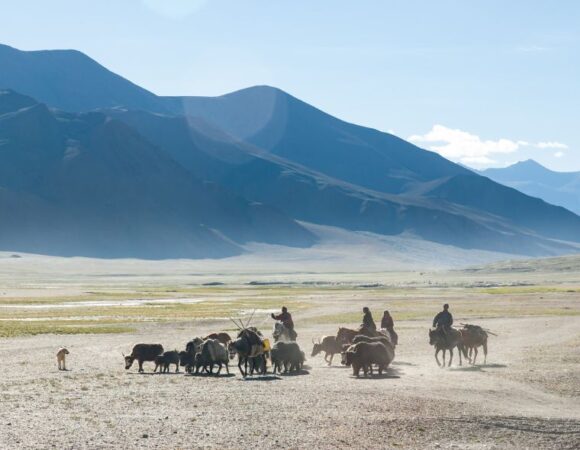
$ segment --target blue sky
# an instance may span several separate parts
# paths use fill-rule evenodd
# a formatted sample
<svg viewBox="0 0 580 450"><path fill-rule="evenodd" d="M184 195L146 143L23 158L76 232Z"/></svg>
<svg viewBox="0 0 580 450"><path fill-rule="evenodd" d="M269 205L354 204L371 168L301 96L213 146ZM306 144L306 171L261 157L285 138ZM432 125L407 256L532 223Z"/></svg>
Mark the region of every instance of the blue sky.
<svg viewBox="0 0 580 450"><path fill-rule="evenodd" d="M269 0L86 0L23 0L3 3L0 18L0 42L22 49L74 48L83 51L112 70L161 95L217 95L259 83L276 86L340 118L393 133L453 159L475 167L500 166L531 157L556 170L580 170L580 2L573 0L548 1L526 0L471 2L460 0L417 1Z"/></svg>

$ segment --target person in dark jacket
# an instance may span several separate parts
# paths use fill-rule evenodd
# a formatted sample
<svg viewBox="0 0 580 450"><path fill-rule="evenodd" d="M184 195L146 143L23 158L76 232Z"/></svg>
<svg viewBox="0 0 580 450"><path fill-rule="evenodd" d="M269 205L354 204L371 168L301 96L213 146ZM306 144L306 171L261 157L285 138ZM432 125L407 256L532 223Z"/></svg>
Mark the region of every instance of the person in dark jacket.
<svg viewBox="0 0 580 450"><path fill-rule="evenodd" d="M394 345L398 345L398 336L394 329L394 321L388 310L385 310L383 316L381 320L381 328L387 330L390 336L391 341Z"/></svg>
<svg viewBox="0 0 580 450"><path fill-rule="evenodd" d="M439 312L435 317L433 321L433 328L440 328L446 331L452 327L453 323L453 317L449 310L449 305L445 304L443 307L443 311Z"/></svg>
<svg viewBox="0 0 580 450"><path fill-rule="evenodd" d="M277 315L272 313L271 316L274 320L278 320L288 329L290 334L290 338L295 341L297 337L297 334L294 329L294 325L291 314L288 311L287 307L283 306L281 314Z"/></svg>
<svg viewBox="0 0 580 450"><path fill-rule="evenodd" d="M376 332L376 325L373 318L369 308L364 306L363 311L364 314L362 324L362 328L366 328L369 332L374 333Z"/></svg>

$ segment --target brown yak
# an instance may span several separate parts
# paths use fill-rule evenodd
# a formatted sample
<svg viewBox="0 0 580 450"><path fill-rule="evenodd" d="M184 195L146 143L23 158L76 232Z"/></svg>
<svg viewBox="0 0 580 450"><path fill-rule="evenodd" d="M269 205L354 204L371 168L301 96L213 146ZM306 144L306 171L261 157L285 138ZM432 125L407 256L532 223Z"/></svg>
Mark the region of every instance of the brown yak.
<svg viewBox="0 0 580 450"><path fill-rule="evenodd" d="M465 356L470 359L471 364L475 364L478 353L478 347L483 347L484 359L484 365L486 361L488 349L487 346L488 334L484 329L477 325L463 324L463 328L459 330L462 336L465 352ZM472 354L474 355L472 360Z"/></svg>

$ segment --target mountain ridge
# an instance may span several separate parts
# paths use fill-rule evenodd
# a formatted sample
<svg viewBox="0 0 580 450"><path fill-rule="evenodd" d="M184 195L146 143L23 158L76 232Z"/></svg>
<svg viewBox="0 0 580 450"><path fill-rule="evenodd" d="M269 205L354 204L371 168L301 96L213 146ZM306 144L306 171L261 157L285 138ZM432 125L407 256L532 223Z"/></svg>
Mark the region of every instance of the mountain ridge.
<svg viewBox="0 0 580 450"><path fill-rule="evenodd" d="M298 226L296 220L390 235L410 233L423 239L466 248L501 250L532 255L562 253L576 248L559 241L563 238L580 243L580 217L505 187L430 152L389 134L343 121L276 88L261 86L248 88L218 97L160 97L111 72L80 52L24 52L0 46L0 65L8 61L0 75L0 87L39 93L38 101L56 109L45 110L61 124L68 123L67 134L58 138L64 141L53 147L78 163L79 157L88 158L86 149L77 149L75 132L85 139L103 117L126 126L122 139L100 143L98 154L112 158L90 161L103 177L115 173L107 185L91 175L90 165L83 166L85 183L102 190L121 189L123 173L105 168L124 168L119 159L124 153L109 153L108 149L130 148L137 136L141 146L159 157L171 160L162 164L172 186L188 175L206 187L197 189L204 201L191 199L192 204L202 204L212 212L212 199L238 215L236 219L218 221L217 235L236 247L231 252L243 251L239 245L254 239L284 244L284 234L288 232L287 245L311 245L316 238ZM167 217L180 218L179 212L189 209L178 188L164 194L162 178L157 177L158 192L133 186L137 206L145 198L156 199L167 211ZM23 150L17 158L48 158L45 150L21 133L18 138ZM53 190L64 180L61 166L57 164L52 172ZM0 179L0 187L16 181L17 177L6 169ZM190 222L173 222L182 232L188 231L185 223L201 223L190 218ZM32 75L22 78L16 76L25 67ZM25 179L26 183L45 182L43 178ZM144 222L155 220L155 215L144 214ZM61 189L59 199L73 195ZM68 182L81 187L80 177ZM129 201L123 191L118 191L125 203ZM546 216L552 217L550 224L540 220ZM176 166L175 175L167 168L172 164ZM132 161L140 159L135 152ZM85 190L84 195L95 194Z"/></svg>
<svg viewBox="0 0 580 450"><path fill-rule="evenodd" d="M525 161L521 161L505 168L495 168L483 170L481 174L495 181L519 190L531 196L540 198L548 202L565 208L580 215L580 171L572 172L559 172L548 169L534 160L530 159Z"/></svg>

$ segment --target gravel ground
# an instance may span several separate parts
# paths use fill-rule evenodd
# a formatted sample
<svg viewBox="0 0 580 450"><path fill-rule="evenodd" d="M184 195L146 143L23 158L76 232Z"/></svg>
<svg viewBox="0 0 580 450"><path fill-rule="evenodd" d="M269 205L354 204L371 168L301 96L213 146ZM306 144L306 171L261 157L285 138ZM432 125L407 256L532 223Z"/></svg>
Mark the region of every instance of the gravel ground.
<svg viewBox="0 0 580 450"><path fill-rule="evenodd" d="M136 342L161 342L167 349L182 348L187 340L208 331L231 327L226 322L192 324L190 329L176 329L168 324L149 324L132 335L64 336L49 335L0 340L4 371L0 383L2 414L0 418L0 448L55 448L59 449L138 448L176 449L181 448L467 448L472 449L547 448L580 448L580 413L578 347L580 316L565 317L494 319L479 322L500 335L491 338L488 364L438 369L427 341L425 324L411 321L397 323L401 343L389 373L382 378L354 379L350 370L336 365L326 367L321 356L308 359L307 371L302 375L242 378L233 364L230 376L212 377L178 374L152 375L153 366L147 366L144 374L124 370L122 355ZM302 329L298 320L301 346L310 354L312 336L335 333L336 326L314 324ZM59 346L69 347L68 372L58 372L54 355ZM554 374L547 379L542 373Z"/></svg>

